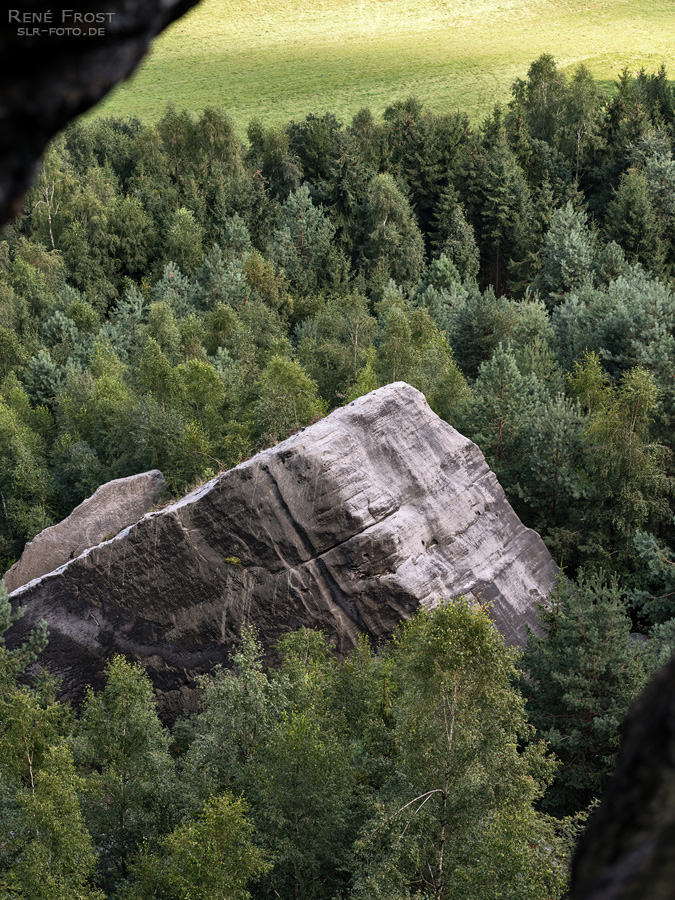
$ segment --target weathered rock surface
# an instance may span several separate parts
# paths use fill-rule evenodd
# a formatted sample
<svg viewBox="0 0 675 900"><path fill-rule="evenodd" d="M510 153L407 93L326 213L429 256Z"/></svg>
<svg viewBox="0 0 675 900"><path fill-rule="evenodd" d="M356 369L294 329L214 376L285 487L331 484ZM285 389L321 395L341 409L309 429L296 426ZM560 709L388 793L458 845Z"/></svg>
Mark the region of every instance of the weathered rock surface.
<svg viewBox="0 0 675 900"><path fill-rule="evenodd" d="M243 623L255 622L268 646L283 632L302 626L320 627L333 636L339 652L348 651L361 631L378 640L390 635L398 622L420 606L431 607L441 599L467 593L491 604L492 617L508 643L523 643L527 626L536 627L536 602L544 599L554 580L555 566L538 535L521 524L478 448L432 412L422 394L405 383L397 383L375 391L220 476L165 509L148 514L113 539L92 548L59 569L15 591L11 598L28 609L12 636L16 641L44 617L52 634L45 661L63 680L67 694L75 694L84 683L99 683L103 660L116 650L143 660L157 687L164 714L171 717L196 674L226 660Z"/></svg>
<svg viewBox="0 0 675 900"><path fill-rule="evenodd" d="M4 22L0 37L0 225L19 211L22 197L32 181L37 163L47 143L63 126L97 102L117 83L128 76L144 56L152 39L171 22L195 5L195 0L93 0L72 4L73 10L47 0L24 0L13 5L15 9L3 12Z"/></svg>
<svg viewBox="0 0 675 900"><path fill-rule="evenodd" d="M675 658L657 674L634 704L628 716L616 770L599 808L591 818L576 851L572 871L571 900L671 900L675 895Z"/></svg>
<svg viewBox="0 0 675 900"><path fill-rule="evenodd" d="M20 560L4 574L5 587L11 592L33 580L52 571L78 556L85 550L118 534L122 529L136 522L156 504L165 486L164 477L158 469L140 474L114 480L99 487L93 495L84 501L63 521L41 532L26 546Z"/></svg>

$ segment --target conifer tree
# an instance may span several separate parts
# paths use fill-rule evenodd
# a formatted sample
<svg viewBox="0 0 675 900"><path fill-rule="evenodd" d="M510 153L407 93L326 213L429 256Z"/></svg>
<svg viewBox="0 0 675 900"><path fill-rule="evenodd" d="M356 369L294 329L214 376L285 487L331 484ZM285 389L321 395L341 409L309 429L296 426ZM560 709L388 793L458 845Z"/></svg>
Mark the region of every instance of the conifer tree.
<svg viewBox="0 0 675 900"><path fill-rule="evenodd" d="M467 218L454 188L451 184L443 192L435 209L432 247L438 253L446 256L456 267L461 278L476 278L479 270L479 252L473 227Z"/></svg>
<svg viewBox="0 0 675 900"><path fill-rule="evenodd" d="M549 308L556 306L573 290L582 286L591 276L593 257L593 241L587 225L587 215L582 211L575 211L572 203L568 202L566 206L554 212L541 249L541 269L534 283L534 288L541 292Z"/></svg>
<svg viewBox="0 0 675 900"><path fill-rule="evenodd" d="M454 301L451 306L447 303L444 318L439 323L447 333L449 342L465 375L472 380L476 378L482 364L489 360L500 343L507 343L513 330L516 316L514 306L504 296L496 297L494 289L490 286L482 292L476 283L465 283L463 289L450 298Z"/></svg>
<svg viewBox="0 0 675 900"><path fill-rule="evenodd" d="M314 205L307 185L303 185L284 201L278 216L279 223L272 240L270 249L272 258L282 271L295 292L302 295L312 294L323 287L335 287L343 280L345 273L345 260L332 244L335 228L322 208Z"/></svg>
<svg viewBox="0 0 675 900"><path fill-rule="evenodd" d="M644 173L635 168L631 168L622 176L620 184L606 210L604 230L607 241L616 241L623 249L629 262L642 264L649 270L657 275L661 273L664 255L660 237L657 217L650 195L647 179Z"/></svg>
<svg viewBox="0 0 675 900"><path fill-rule="evenodd" d="M481 213L481 239L483 243L483 271L486 281L494 286L497 296L504 292L509 275L510 261L522 259L528 241L534 213L530 191L523 173L507 141L500 122L494 126L499 129L493 143L488 146L487 166L484 174Z"/></svg>
<svg viewBox="0 0 675 900"><path fill-rule="evenodd" d="M561 393L553 397L547 396L539 401L523 424L521 434L524 451L518 470L518 494L534 515L534 525L546 535L555 531L561 524L569 529L573 528L581 511L575 504L586 494L586 486L580 473L583 456L582 436L584 424L580 408Z"/></svg>
<svg viewBox="0 0 675 900"><path fill-rule="evenodd" d="M404 289L414 286L421 274L424 258L424 245L422 236L409 203L390 174L381 174L373 177L369 183L362 210L363 233L361 266L365 272L377 299L381 299L390 279Z"/></svg>
<svg viewBox="0 0 675 900"><path fill-rule="evenodd" d="M575 583L560 577L547 605L540 608L540 617L546 633L544 637L530 636L521 662L527 676L520 684L527 701L528 717L540 738L545 740L561 762L553 782L542 802L542 807L558 816L571 814L588 806L591 800L601 796L613 766L621 735L624 717L644 680L638 645L631 640L631 622L626 612L625 596L615 579L608 579L601 573L580 576Z"/></svg>
<svg viewBox="0 0 675 900"><path fill-rule="evenodd" d="M492 357L481 366L470 396L459 415L460 429L478 444L502 484L508 490L513 486L524 449L524 426L547 396L544 388L533 373L526 375L521 374L514 356L509 347L500 344Z"/></svg>

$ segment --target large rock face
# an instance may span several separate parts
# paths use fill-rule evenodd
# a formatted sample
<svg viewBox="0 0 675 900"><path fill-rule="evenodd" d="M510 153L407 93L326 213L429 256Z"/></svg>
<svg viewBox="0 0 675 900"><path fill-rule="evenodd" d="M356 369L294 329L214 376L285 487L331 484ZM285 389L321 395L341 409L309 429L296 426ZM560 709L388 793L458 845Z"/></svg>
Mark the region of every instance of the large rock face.
<svg viewBox="0 0 675 900"><path fill-rule="evenodd" d="M65 520L41 532L26 547L20 559L4 576L5 587L11 592L33 580L52 571L78 556L87 549L117 534L124 528L136 522L155 505L165 485L164 477L159 470L152 470L138 475L117 479L100 486L93 495L78 506Z"/></svg>
<svg viewBox="0 0 675 900"><path fill-rule="evenodd" d="M431 607L441 599L467 593L489 604L496 625L509 643L522 644L527 626L536 627L536 602L544 599L554 580L555 566L538 535L521 524L478 448L431 412L422 394L402 382L375 391L213 480L166 509L148 514L111 540L90 549L61 568L14 592L11 598L28 609L12 636L16 640L44 617L52 634L45 660L63 678L66 692L75 695L84 682L99 683L103 660L116 650L142 659L157 685L164 714L170 717L184 699L196 674L226 660L243 623L254 622L268 646L282 633L300 626L320 627L332 635L340 653L348 650L362 631L376 640L389 637L398 622L420 606Z"/></svg>

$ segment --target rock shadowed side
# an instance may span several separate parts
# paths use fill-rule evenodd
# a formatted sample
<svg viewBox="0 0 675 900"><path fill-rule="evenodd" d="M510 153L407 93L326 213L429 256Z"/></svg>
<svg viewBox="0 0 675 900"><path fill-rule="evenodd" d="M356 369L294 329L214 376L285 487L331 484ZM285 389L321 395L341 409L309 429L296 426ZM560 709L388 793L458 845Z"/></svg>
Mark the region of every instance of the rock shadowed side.
<svg viewBox="0 0 675 900"><path fill-rule="evenodd" d="M572 869L571 900L671 900L675 894L675 659L660 670L634 704L628 715L616 769L600 806L591 818L577 848Z"/></svg>
<svg viewBox="0 0 675 900"><path fill-rule="evenodd" d="M23 197L33 179L36 166L48 141L70 121L99 101L108 91L132 72L146 52L152 39L171 22L195 5L196 0L112 0L74 3L72 8L43 0L24 0L3 12L4 22L0 38L0 225L19 211Z"/></svg>
<svg viewBox="0 0 675 900"><path fill-rule="evenodd" d="M20 559L4 575L5 586L10 593L33 580L52 571L78 556L87 549L116 535L124 528L134 523L155 506L166 486L162 473L158 469L140 474L111 481L99 487L93 495L85 500L63 521L41 532L26 546Z"/></svg>
<svg viewBox="0 0 675 900"><path fill-rule="evenodd" d="M193 683L194 675L226 660L243 623L255 623L268 647L283 633L301 626L318 627L331 635L340 654L349 650L362 632L379 642L420 606L432 607L441 599L468 594L490 604L492 617L508 643L523 644L528 627L537 628L536 603L545 599L554 581L555 566L538 535L521 524L478 448L432 412L422 394L402 382L375 391L220 476L160 512L150 513L122 533L11 595L28 610L15 630L15 640L45 617L52 635L44 660L63 678L66 692L73 695L87 682L97 683L105 657L118 650L143 660L162 695L166 715Z"/></svg>

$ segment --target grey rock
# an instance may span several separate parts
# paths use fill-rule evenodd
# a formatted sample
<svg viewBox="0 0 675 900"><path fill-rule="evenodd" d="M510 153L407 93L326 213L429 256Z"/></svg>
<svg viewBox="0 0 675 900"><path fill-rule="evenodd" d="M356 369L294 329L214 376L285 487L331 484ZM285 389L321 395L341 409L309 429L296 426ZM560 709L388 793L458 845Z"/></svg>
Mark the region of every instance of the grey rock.
<svg viewBox="0 0 675 900"><path fill-rule="evenodd" d="M164 477L158 469L136 475L114 480L99 487L93 495L84 501L63 521L42 531L26 546L20 559L4 575L5 586L10 593L31 581L52 571L78 556L85 550L117 534L124 528L134 523L155 506L165 486Z"/></svg>
<svg viewBox="0 0 675 900"><path fill-rule="evenodd" d="M537 601L545 600L557 570L539 535L521 524L478 448L432 412L422 394L405 383L396 383L375 391L216 478L165 509L147 515L113 539L92 548L64 566L12 593L13 601L28 608L11 637L17 642L44 617L52 634L44 659L62 679L67 695L76 696L84 683L98 683L105 658L117 650L143 661L157 687L164 716L170 719L184 702L197 674L227 660L243 623L255 623L267 647L281 634L302 626L319 627L332 636L339 653L348 651L362 632L377 642L391 635L397 624L420 607L433 607L441 599L466 594L488 604L495 623L509 644L523 644L528 626L537 629Z"/></svg>

